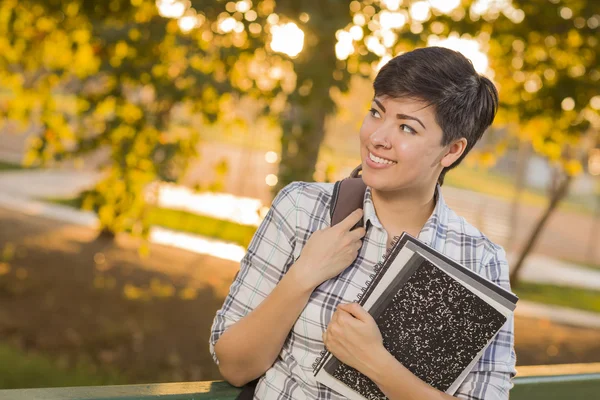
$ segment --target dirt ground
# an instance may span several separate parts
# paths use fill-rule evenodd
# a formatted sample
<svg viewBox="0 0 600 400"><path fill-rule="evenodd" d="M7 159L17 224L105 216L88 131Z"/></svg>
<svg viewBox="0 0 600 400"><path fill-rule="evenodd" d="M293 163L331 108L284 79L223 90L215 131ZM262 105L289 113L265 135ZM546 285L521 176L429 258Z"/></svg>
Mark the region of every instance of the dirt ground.
<svg viewBox="0 0 600 400"><path fill-rule="evenodd" d="M91 229L69 225L38 217L0 209L0 341L56 358L63 366L74 366L81 360L118 370L131 383L222 379L208 352L208 338L214 314L223 301L239 264L160 245L150 245L150 257L140 257L138 250L139 241L123 235L115 242L95 240L96 233ZM527 319L516 317L516 347L519 365L590 362L600 362L600 331L556 325L546 320Z"/></svg>

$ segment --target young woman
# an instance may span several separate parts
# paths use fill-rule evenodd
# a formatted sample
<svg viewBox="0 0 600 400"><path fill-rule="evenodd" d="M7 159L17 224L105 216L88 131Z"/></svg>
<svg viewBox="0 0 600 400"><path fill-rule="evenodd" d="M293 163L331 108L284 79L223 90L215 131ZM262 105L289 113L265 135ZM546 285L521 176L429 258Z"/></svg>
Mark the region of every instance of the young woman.
<svg viewBox="0 0 600 400"><path fill-rule="evenodd" d="M280 191L265 219L258 229L241 264L241 269L214 321L210 341L210 350L224 378L234 385L241 386L261 376L253 397L260 399L339 399L344 397L314 380L311 366L324 346L339 359L369 377L391 399L441 399L453 397L434 389L411 373L384 349L379 330L372 317L354 301L393 238L405 231L482 276L509 290L509 272L504 250L452 211L445 203L440 190L446 172L460 163L491 124L498 108L498 94L491 81L477 73L470 62L459 53L445 48L431 47L412 51L394 58L380 70L374 82L374 100L360 130L360 149L363 179L367 186L363 209L354 212L338 225L330 226L329 207L333 184L294 182ZM455 394L458 399L507 399L515 369L513 321L509 319ZM350 230L362 218L364 227Z"/></svg>

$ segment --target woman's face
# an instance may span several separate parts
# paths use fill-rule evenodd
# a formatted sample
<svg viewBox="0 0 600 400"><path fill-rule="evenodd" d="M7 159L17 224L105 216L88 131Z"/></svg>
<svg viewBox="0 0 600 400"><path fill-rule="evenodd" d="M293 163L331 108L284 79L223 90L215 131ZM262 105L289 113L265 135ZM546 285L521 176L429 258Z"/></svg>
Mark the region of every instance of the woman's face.
<svg viewBox="0 0 600 400"><path fill-rule="evenodd" d="M442 131L435 119L433 107L429 107L423 102L411 99L380 96L373 100L371 109L365 118L360 130L361 156L363 170L362 173L363 179L368 186L381 191L394 191L408 189L422 190L433 186L444 166L442 160L452 146L442 146Z"/></svg>

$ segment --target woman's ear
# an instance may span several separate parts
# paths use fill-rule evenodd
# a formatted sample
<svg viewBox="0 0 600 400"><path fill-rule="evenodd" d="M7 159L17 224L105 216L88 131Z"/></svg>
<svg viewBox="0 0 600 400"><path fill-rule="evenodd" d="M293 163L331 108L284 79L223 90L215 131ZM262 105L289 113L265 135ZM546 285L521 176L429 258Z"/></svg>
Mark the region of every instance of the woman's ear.
<svg viewBox="0 0 600 400"><path fill-rule="evenodd" d="M468 143L466 138L461 138L453 143L449 146L446 154L442 158L440 162L442 166L446 168L449 167L457 161L461 157L464 152L466 148Z"/></svg>

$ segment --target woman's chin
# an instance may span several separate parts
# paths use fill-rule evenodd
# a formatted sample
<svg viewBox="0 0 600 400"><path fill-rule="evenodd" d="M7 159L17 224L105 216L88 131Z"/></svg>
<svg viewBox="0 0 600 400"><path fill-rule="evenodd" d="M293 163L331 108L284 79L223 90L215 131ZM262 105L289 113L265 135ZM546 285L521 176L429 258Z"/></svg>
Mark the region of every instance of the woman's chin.
<svg viewBox="0 0 600 400"><path fill-rule="evenodd" d="M384 188L389 182L389 177L387 178L377 171L372 171L367 168L366 172L363 168L362 174L363 182L368 186L372 188L377 189Z"/></svg>

